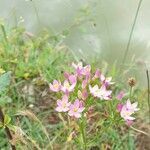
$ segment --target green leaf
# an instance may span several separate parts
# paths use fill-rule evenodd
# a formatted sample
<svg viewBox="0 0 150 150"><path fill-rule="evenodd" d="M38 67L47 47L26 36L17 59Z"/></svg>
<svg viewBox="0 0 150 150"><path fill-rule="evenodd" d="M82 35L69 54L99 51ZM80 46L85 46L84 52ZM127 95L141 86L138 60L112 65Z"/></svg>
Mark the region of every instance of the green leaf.
<svg viewBox="0 0 150 150"><path fill-rule="evenodd" d="M10 83L11 76L11 72L8 72L0 76L0 93L3 92Z"/></svg>
<svg viewBox="0 0 150 150"><path fill-rule="evenodd" d="M7 114L4 116L4 124L7 125L10 123L11 119Z"/></svg>
<svg viewBox="0 0 150 150"><path fill-rule="evenodd" d="M0 122L0 128L2 128L4 126L2 122Z"/></svg>

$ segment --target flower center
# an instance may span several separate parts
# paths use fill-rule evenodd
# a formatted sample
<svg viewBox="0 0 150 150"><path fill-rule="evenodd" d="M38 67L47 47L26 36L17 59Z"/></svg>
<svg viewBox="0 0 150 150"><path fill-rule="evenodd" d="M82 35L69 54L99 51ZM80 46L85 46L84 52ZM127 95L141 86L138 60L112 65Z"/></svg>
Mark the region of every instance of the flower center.
<svg viewBox="0 0 150 150"><path fill-rule="evenodd" d="M67 107L66 106L66 103L63 103L63 108Z"/></svg>
<svg viewBox="0 0 150 150"><path fill-rule="evenodd" d="M54 84L54 88L56 89L60 86L58 84Z"/></svg>
<svg viewBox="0 0 150 150"><path fill-rule="evenodd" d="M74 108L74 112L77 112L78 109L76 108Z"/></svg>
<svg viewBox="0 0 150 150"><path fill-rule="evenodd" d="M126 116L130 116L131 113L128 111L126 111L125 114Z"/></svg>
<svg viewBox="0 0 150 150"><path fill-rule="evenodd" d="M63 85L67 88L71 88L70 87L69 83L65 83L65 85Z"/></svg>

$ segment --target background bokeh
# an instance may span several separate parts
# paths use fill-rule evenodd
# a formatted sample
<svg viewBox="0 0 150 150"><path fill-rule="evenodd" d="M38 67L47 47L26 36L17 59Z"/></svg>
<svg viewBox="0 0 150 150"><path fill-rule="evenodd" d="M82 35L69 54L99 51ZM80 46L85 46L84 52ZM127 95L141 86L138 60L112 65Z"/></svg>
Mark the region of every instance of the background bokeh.
<svg viewBox="0 0 150 150"><path fill-rule="evenodd" d="M72 52L77 59L83 58L86 62L96 59L104 60L111 64L115 62L118 64L122 63L122 59L123 59L132 26L136 11L138 6L139 0L125 0L127 1L118 0L54 0L0 0L0 17L3 18L7 22L8 26L14 27L22 25L30 32L37 34L43 29L47 29L51 35L60 35L62 40L60 42L66 45ZM149 66L150 59L150 16L150 10L149 8L150 4L150 0L144 0L141 5L138 16L136 24L134 29L128 54L127 53L126 65L131 64L131 63L135 65L135 70L139 71L142 68L137 68L137 65L146 64L149 69L150 65Z"/></svg>

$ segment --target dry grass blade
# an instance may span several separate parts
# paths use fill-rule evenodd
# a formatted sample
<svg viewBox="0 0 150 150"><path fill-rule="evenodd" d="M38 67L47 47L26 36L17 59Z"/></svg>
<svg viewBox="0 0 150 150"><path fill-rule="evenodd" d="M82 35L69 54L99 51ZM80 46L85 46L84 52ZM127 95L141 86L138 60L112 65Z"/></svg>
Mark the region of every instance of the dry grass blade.
<svg viewBox="0 0 150 150"><path fill-rule="evenodd" d="M50 141L49 136L47 133L47 132L46 128L42 125L42 122L38 119L34 113L28 110L23 110L25 111L18 111L18 113L16 115L26 116L27 117L33 120L33 121L37 121L40 125L41 126L44 133L49 141Z"/></svg>
<svg viewBox="0 0 150 150"><path fill-rule="evenodd" d="M150 136L150 134L147 133L141 130L135 128L131 126L130 128L133 129L133 130L143 134L148 136L149 138Z"/></svg>

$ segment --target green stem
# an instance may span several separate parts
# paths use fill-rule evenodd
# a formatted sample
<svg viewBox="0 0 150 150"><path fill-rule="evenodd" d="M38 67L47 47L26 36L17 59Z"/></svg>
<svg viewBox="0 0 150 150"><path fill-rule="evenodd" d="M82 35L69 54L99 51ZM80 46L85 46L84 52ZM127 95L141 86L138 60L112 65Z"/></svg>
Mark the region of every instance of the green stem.
<svg viewBox="0 0 150 150"><path fill-rule="evenodd" d="M149 114L149 125L150 123L150 82L148 68L146 71L147 78L147 82L148 92L148 100Z"/></svg>
<svg viewBox="0 0 150 150"><path fill-rule="evenodd" d="M128 149L131 150L130 141L130 129L129 127L128 136Z"/></svg>
<svg viewBox="0 0 150 150"><path fill-rule="evenodd" d="M70 135L72 130L71 126L70 117L68 115L67 119L68 117L68 123L69 133ZM70 143L70 149L73 150L73 146L71 142Z"/></svg>
<svg viewBox="0 0 150 150"><path fill-rule="evenodd" d="M128 136L128 149L130 150L131 149L130 146L130 129L129 127ZM131 102L132 96L132 85L130 88L130 93L129 98Z"/></svg>
<svg viewBox="0 0 150 150"><path fill-rule="evenodd" d="M85 133L84 119L82 116L82 120L80 124L80 128L83 141L83 149L86 150L87 150L86 140Z"/></svg>
<svg viewBox="0 0 150 150"><path fill-rule="evenodd" d="M130 87L130 94L129 97L131 101L132 95L132 87Z"/></svg>
<svg viewBox="0 0 150 150"><path fill-rule="evenodd" d="M139 11L141 6L142 0L140 0L138 4L138 5L134 19L132 27L130 33L129 38L126 49L124 55L122 64L124 64L128 53L131 41L133 33L137 19Z"/></svg>

